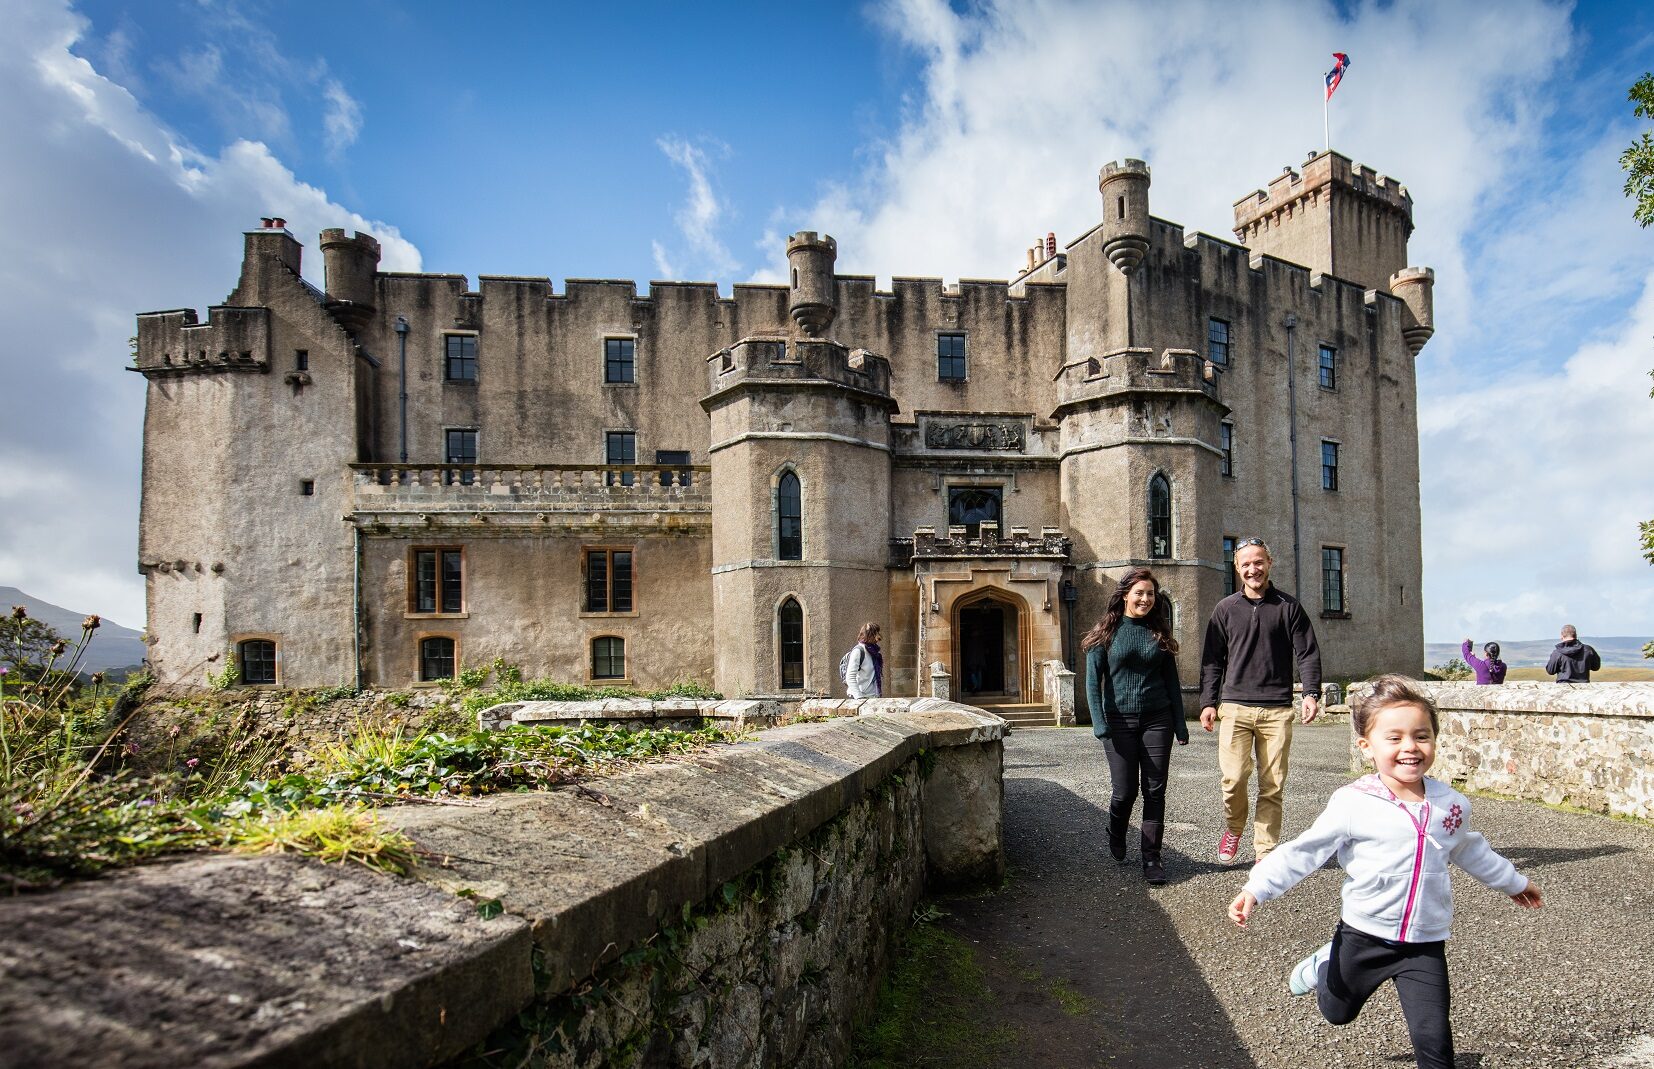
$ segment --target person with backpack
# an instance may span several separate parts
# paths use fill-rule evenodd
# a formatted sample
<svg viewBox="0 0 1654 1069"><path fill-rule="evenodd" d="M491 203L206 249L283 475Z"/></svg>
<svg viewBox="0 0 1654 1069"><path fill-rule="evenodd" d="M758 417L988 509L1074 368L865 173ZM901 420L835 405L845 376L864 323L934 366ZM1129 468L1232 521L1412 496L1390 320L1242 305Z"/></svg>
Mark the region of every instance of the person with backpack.
<svg viewBox="0 0 1654 1069"><path fill-rule="evenodd" d="M1461 648L1461 658L1472 671L1477 685L1496 685L1503 684L1507 671L1507 664L1500 659L1500 645L1496 642L1487 642L1483 648L1485 659L1476 657L1473 652L1473 642L1468 638L1463 641Z"/></svg>
<svg viewBox="0 0 1654 1069"><path fill-rule="evenodd" d="M1545 667L1546 673L1556 677L1556 682L1571 682L1590 683L1590 672L1601 669L1600 656L1594 648L1579 641L1575 626L1568 624L1561 628L1560 641L1553 650Z"/></svg>
<svg viewBox="0 0 1654 1069"><path fill-rule="evenodd" d="M847 688L847 696L851 698L872 698L881 696L883 683L882 656L879 644L881 629L879 624L870 622L863 625L858 635L857 644L840 660L840 675Z"/></svg>

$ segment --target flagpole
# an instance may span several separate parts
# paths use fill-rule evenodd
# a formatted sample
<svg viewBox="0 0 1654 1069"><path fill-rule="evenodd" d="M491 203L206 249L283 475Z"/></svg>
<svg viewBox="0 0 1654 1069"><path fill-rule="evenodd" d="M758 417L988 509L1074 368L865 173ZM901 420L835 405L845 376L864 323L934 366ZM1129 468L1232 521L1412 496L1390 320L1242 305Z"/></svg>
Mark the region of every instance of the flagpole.
<svg viewBox="0 0 1654 1069"><path fill-rule="evenodd" d="M1324 83L1323 85L1324 151L1330 151L1330 93L1326 91Z"/></svg>

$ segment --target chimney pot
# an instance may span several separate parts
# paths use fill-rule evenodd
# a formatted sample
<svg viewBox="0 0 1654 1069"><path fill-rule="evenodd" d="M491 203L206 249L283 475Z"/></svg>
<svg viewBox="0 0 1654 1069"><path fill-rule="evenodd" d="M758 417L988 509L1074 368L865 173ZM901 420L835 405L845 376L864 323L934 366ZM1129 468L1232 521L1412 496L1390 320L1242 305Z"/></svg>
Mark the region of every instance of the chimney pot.
<svg viewBox="0 0 1654 1069"><path fill-rule="evenodd" d="M1056 252L1056 244L1054 232L1048 232L1045 239L1044 245L1047 258L1055 257Z"/></svg>

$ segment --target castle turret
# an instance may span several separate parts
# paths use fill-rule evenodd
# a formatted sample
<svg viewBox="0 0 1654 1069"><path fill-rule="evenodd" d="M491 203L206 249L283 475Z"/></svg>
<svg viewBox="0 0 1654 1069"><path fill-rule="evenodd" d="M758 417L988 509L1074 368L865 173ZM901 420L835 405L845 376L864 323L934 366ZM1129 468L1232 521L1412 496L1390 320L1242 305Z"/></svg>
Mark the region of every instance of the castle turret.
<svg viewBox="0 0 1654 1069"><path fill-rule="evenodd" d="M258 228L244 232L244 257L238 291L255 292L273 277L272 272L297 276L301 273L302 246L286 227L286 220L278 217L262 217Z"/></svg>
<svg viewBox="0 0 1654 1069"><path fill-rule="evenodd" d="M321 231L319 244L324 258L326 291L331 311L350 329L357 329L372 317L376 302L376 275L381 252L379 243L372 236L359 232L349 238L343 229L332 228Z"/></svg>
<svg viewBox="0 0 1654 1069"><path fill-rule="evenodd" d="M822 336L834 320L837 312L834 285L834 265L836 258L836 241L830 236L804 231L792 235L787 241L787 253L791 270L790 313L799 328L812 337Z"/></svg>
<svg viewBox="0 0 1654 1069"><path fill-rule="evenodd" d="M1148 249L1150 168L1141 159L1127 159L1106 164L1100 172L1099 187L1103 204L1102 232L1105 256L1124 274L1130 275L1140 264Z"/></svg>
<svg viewBox="0 0 1654 1069"><path fill-rule="evenodd" d="M1416 357L1433 333L1433 294L1434 272L1431 268L1411 267L1395 273L1390 280L1390 292L1404 303L1402 335L1411 353Z"/></svg>

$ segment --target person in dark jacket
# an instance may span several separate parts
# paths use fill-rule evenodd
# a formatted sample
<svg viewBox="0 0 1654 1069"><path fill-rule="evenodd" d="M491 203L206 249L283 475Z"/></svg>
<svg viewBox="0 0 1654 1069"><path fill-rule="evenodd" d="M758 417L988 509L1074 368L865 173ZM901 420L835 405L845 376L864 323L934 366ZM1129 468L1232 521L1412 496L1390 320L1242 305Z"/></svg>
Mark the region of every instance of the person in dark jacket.
<svg viewBox="0 0 1654 1069"><path fill-rule="evenodd" d="M1218 603L1208 624L1202 651L1200 724L1208 733L1219 723L1219 757L1225 824L1216 855L1224 865L1235 861L1248 815L1248 782L1255 762L1258 774L1258 793L1252 833L1256 859L1261 861L1279 842L1282 819L1282 799L1293 726L1293 668L1295 662L1303 692L1302 720L1306 725L1318 715L1321 672L1319 649L1309 618L1297 600L1280 592L1268 581L1273 559L1264 541L1251 537L1238 543L1233 561L1242 587Z"/></svg>
<svg viewBox="0 0 1654 1069"><path fill-rule="evenodd" d="M1179 646L1171 634L1168 608L1153 574L1147 567L1127 570L1106 604L1103 617L1081 640L1086 657L1086 693L1094 734L1105 742L1112 784L1108 831L1109 852L1118 861L1125 861L1127 828L1141 786L1143 805L1141 821L1141 859L1145 880L1154 885L1167 881L1162 856L1165 797L1172 737L1186 746L1188 734L1175 658Z"/></svg>
<svg viewBox="0 0 1654 1069"><path fill-rule="evenodd" d="M1465 663L1473 672L1477 685L1498 685L1504 682L1508 666L1500 658L1500 648L1497 642L1487 642L1483 648L1485 659L1476 657L1473 652L1472 639L1466 638L1461 645L1461 657Z"/></svg>
<svg viewBox="0 0 1654 1069"><path fill-rule="evenodd" d="M1574 682L1589 683L1590 672L1601 668L1600 657L1594 648L1579 641L1575 627L1570 624L1562 626L1560 634L1561 640L1553 650L1546 664L1545 672L1556 677L1556 682Z"/></svg>

